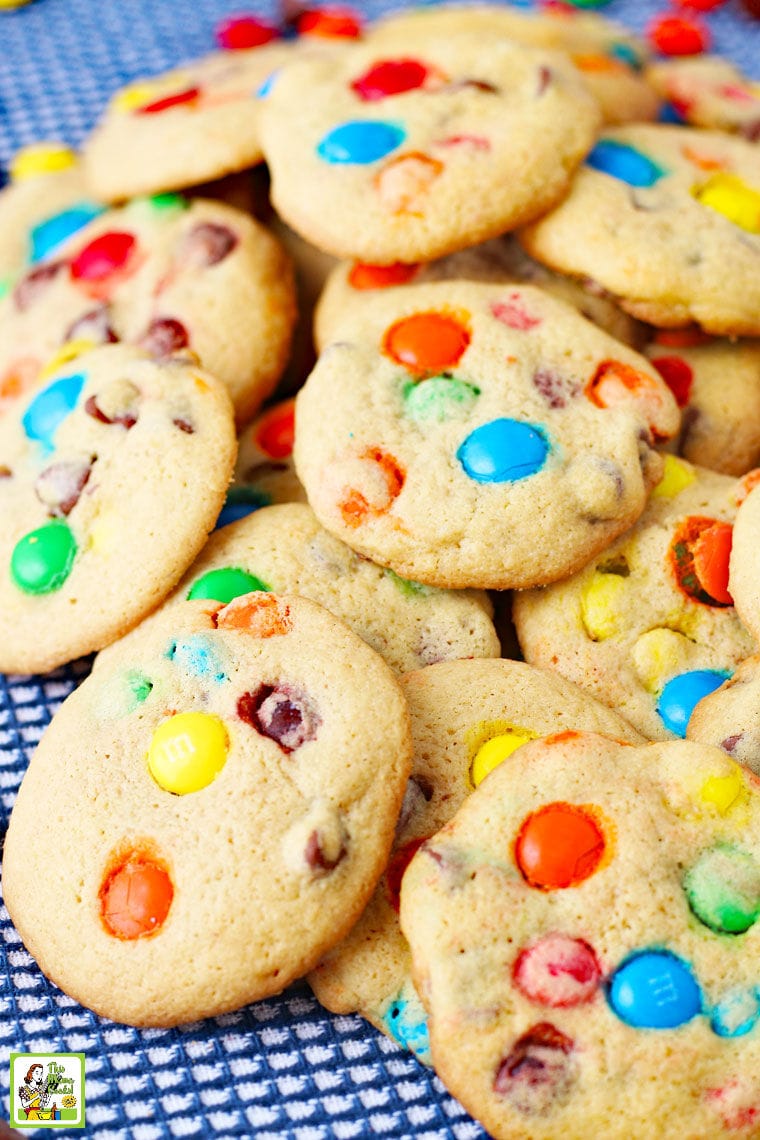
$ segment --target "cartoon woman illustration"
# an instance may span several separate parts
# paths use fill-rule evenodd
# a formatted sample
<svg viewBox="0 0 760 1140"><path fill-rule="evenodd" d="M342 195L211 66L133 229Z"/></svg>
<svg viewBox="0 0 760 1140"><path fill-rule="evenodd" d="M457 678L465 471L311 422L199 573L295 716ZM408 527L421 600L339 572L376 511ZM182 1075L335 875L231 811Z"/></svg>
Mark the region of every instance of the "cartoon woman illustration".
<svg viewBox="0 0 760 1140"><path fill-rule="evenodd" d="M43 1077L43 1067L39 1062L31 1065L24 1079L24 1085L18 1087L19 1097L26 1114L28 1120L51 1120L58 1119L58 1111L55 1103L48 1109L48 1105L58 1082L49 1088Z"/></svg>

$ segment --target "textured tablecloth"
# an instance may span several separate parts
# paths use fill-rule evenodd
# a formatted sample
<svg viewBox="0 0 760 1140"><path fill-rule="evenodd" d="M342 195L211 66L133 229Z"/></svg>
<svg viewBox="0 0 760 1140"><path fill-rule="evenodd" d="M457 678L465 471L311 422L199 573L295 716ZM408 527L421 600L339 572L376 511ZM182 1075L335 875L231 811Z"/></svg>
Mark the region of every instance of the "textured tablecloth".
<svg viewBox="0 0 760 1140"><path fill-rule="evenodd" d="M357 1017L334 1017L323 1011L304 984L233 1014L168 1031L136 1029L115 1025L82 1009L42 977L0 905L0 1117L8 1118L9 1052L84 1052L86 1056L86 1130L26 1130L29 1134L121 1140L162 1140L166 1137L271 1137L310 1140L377 1136L437 1140L467 1140L485 1135L428 1070ZM263 17L275 15L271 6L226 0L37 0L26 8L0 12L0 165L20 146L41 138L57 138L76 146L88 132L109 95L123 83L205 53L214 47L213 28L222 15L255 8ZM90 669L87 659L43 677L0 677L0 837L3 833L26 763L53 711ZM708 18L716 49L732 56L750 74L760 78L760 24L745 16L737 0L733 0ZM660 0L614 0L603 11L641 32L652 15L666 7ZM353 5L372 18L396 4L379 1Z"/></svg>

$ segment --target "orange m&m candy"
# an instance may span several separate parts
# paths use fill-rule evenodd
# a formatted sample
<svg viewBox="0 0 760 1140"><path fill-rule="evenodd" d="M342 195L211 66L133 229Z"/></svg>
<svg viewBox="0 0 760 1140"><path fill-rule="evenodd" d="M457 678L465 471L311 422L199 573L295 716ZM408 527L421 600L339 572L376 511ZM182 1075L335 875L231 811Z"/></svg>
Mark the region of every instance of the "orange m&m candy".
<svg viewBox="0 0 760 1140"><path fill-rule="evenodd" d="M728 590L729 562L732 544L733 528L728 522L718 521L701 531L692 548L695 572L700 583L706 592L716 601L733 606L733 600Z"/></svg>
<svg viewBox="0 0 760 1140"><path fill-rule="evenodd" d="M382 350L395 361L418 375L428 375L438 373L457 364L470 342L470 332L461 319L445 313L433 311L415 314L397 321L386 331Z"/></svg>
<svg viewBox="0 0 760 1140"><path fill-rule="evenodd" d="M122 940L130 940L151 934L158 930L166 919L173 899L173 886L169 875L165 868L152 858L137 852L131 852L105 879L100 890L101 917L109 933Z"/></svg>
<svg viewBox="0 0 760 1140"><path fill-rule="evenodd" d="M597 870L605 848L604 836L592 813L585 808L563 802L555 802L541 808L527 817L520 828L515 847L515 857L519 870L530 886L543 890L561 889L580 884Z"/></svg>
<svg viewBox="0 0 760 1140"><path fill-rule="evenodd" d="M350 286L357 290L368 290L393 286L409 282L417 272L419 268L418 264L398 262L387 265L372 265L356 261L349 272L348 279Z"/></svg>

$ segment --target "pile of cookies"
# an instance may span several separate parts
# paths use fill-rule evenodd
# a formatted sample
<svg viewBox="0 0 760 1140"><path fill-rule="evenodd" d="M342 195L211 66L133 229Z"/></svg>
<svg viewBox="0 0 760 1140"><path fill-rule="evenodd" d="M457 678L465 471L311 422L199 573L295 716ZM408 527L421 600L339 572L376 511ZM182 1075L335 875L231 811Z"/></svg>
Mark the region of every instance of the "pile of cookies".
<svg viewBox="0 0 760 1140"><path fill-rule="evenodd" d="M720 58L652 64L641 41L600 16L552 5L542 14L481 5L404 11L363 29L346 15L312 12L294 39L245 16L219 32L224 51L117 92L80 155L47 143L20 152L0 201L0 671L40 673L96 651L92 672L52 718L22 783L5 842L2 892L24 943L56 985L99 1014L136 1026L169 1026L239 1008L305 977L328 1010L359 1013L415 1054L496 1138L752 1138L760 1133L760 573L760 89Z"/></svg>

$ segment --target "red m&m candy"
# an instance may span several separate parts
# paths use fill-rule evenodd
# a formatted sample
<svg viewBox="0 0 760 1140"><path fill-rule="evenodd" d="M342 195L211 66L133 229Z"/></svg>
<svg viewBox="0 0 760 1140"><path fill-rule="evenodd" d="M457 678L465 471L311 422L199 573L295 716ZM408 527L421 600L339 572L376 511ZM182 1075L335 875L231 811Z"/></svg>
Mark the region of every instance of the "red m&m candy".
<svg viewBox="0 0 760 1140"><path fill-rule="evenodd" d="M380 61L372 66L369 70L351 83L352 90L365 101L377 101L389 96L399 94L422 87L430 74L428 68L418 60L404 58Z"/></svg>
<svg viewBox="0 0 760 1140"><path fill-rule="evenodd" d="M693 380L693 371L687 362L680 357L672 356L654 358L651 362L660 373L673 394L679 407L683 408L688 404Z"/></svg>
<svg viewBox="0 0 760 1140"><path fill-rule="evenodd" d="M219 23L215 30L215 37L220 47L225 50L241 50L254 48L269 42L277 37L278 33L274 26L250 14L240 14L231 16Z"/></svg>
<svg viewBox="0 0 760 1140"><path fill-rule="evenodd" d="M675 56L699 54L708 49L711 43L711 38L707 29L698 21L675 16L665 15L652 21L648 28L648 37L655 48L662 54Z"/></svg>
<svg viewBox="0 0 760 1140"><path fill-rule="evenodd" d="M200 89L196 87L190 87L135 108L135 113L143 115L148 114L156 114L180 106L196 102L200 95Z"/></svg>
<svg viewBox="0 0 760 1140"><path fill-rule="evenodd" d="M272 459L286 459L292 454L294 439L294 424L295 402L293 398L275 406L261 416L254 432L254 439L261 451Z"/></svg>
<svg viewBox="0 0 760 1140"><path fill-rule="evenodd" d="M137 242L134 236L128 233L112 231L100 235L83 248L70 263L70 271L72 279L93 282L101 282L117 271L125 267L137 247Z"/></svg>

